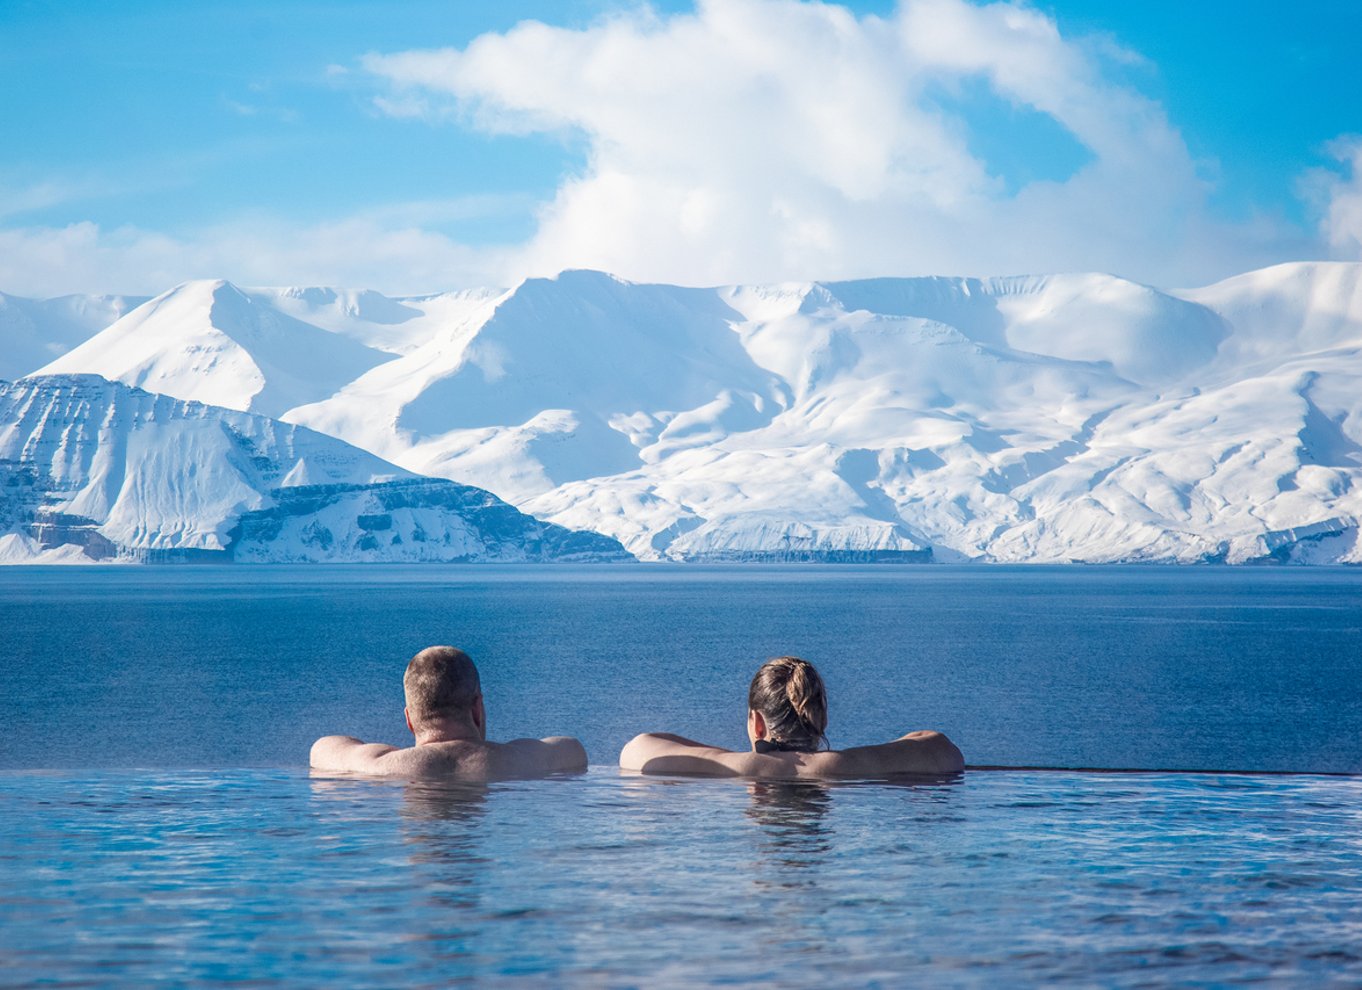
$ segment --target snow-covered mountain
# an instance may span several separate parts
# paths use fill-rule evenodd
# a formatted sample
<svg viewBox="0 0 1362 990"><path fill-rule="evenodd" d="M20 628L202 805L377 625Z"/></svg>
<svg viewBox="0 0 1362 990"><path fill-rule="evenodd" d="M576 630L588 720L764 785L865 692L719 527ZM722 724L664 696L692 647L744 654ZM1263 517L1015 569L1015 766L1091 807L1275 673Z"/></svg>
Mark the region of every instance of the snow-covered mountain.
<svg viewBox="0 0 1362 990"><path fill-rule="evenodd" d="M528 281L500 299L485 321L456 340L438 339L357 379L329 400L290 411L285 417L350 440L414 470L484 485L542 518L614 535L641 558L712 559L768 557L853 559L1142 560L1356 559L1361 423L1353 396L1362 395L1362 265L1306 265L1262 272L1196 292L1172 294L1100 274L992 279L898 279L699 290L633 285L590 271Z"/></svg>
<svg viewBox="0 0 1362 990"><path fill-rule="evenodd" d="M633 284L593 271L525 281L511 289L400 299L323 289L241 290L224 283L189 283L141 307L43 370L84 371L241 409L261 409L347 441L406 469L487 488L540 519L612 535L644 559L861 559L1043 561L1362 561L1357 533L1362 499L1362 264L1310 263L1275 267L1195 290L1159 290L1110 276L1085 274L984 279L914 278L698 289Z"/></svg>
<svg viewBox="0 0 1362 990"><path fill-rule="evenodd" d="M128 313L96 336L45 365L39 375L92 373L178 398L276 416L294 406L329 396L349 381L393 356L339 333L327 331L286 314L223 281L189 283L161 295Z"/></svg>
<svg viewBox="0 0 1362 990"><path fill-rule="evenodd" d="M175 399L92 376L42 376L0 386L0 562L101 560L372 561L593 559L629 559L617 542L592 534L576 533L530 518L485 491L445 480L420 478L333 438L264 417Z"/></svg>
<svg viewBox="0 0 1362 990"><path fill-rule="evenodd" d="M390 299L377 293L315 288L243 289L223 280L186 282L138 306L98 334L36 369L36 374L95 374L173 397L277 417L291 408L325 399L362 374L423 344L437 330L477 313L500 294L496 289L426 296L412 301Z"/></svg>

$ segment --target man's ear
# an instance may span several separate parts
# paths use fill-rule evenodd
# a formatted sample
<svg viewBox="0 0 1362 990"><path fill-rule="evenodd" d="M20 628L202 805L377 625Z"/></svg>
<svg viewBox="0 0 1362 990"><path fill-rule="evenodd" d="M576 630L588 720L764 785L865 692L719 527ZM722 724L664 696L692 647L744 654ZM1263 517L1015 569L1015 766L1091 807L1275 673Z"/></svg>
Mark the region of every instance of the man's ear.
<svg viewBox="0 0 1362 990"><path fill-rule="evenodd" d="M404 708L404 715L407 727L414 737L415 736L415 732L410 715L409 708Z"/></svg>
<svg viewBox="0 0 1362 990"><path fill-rule="evenodd" d="M482 695L480 693L475 699L471 708L471 713L474 724L485 739L486 735L486 719L485 708Z"/></svg>

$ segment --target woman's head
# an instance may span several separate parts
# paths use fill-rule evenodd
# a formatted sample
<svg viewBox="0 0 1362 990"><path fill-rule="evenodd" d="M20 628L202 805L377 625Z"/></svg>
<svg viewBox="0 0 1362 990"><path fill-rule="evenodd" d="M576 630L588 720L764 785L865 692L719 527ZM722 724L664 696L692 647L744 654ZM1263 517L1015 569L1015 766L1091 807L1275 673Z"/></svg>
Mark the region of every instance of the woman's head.
<svg viewBox="0 0 1362 990"><path fill-rule="evenodd" d="M813 751L826 744L827 707L826 692L821 678L813 665L797 657L785 656L770 659L758 670L751 683L749 691L749 710L761 717L764 732L754 733L754 739L759 738L788 749Z"/></svg>

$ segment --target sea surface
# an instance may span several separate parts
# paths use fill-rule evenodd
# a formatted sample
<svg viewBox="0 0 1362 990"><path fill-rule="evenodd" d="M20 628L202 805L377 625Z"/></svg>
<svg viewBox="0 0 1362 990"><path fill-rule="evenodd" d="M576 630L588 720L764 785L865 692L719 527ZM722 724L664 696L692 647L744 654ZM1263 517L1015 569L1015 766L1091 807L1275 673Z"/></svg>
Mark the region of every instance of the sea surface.
<svg viewBox="0 0 1362 990"><path fill-rule="evenodd" d="M746 686L762 659L790 652L815 662L829 686L831 743L837 748L880 741L923 727L945 731L977 765L1325 772L1362 772L1362 569L1269 568L882 566L878 567L474 566L0 568L4 687L0 694L0 768L192 768L303 765L312 740L331 732L396 743L405 740L401 676L407 660L423 646L447 642L468 650L480 667L493 738L569 733L583 739L593 764L613 764L622 745L638 731L665 730L731 747L744 747Z"/></svg>
<svg viewBox="0 0 1362 990"><path fill-rule="evenodd" d="M697 567L0 568L0 933L0 986L716 986L1285 985L1362 985L1362 776L1362 571L1345 569L856 567L700 568ZM639 730L667 730L734 747L742 746L746 683L762 658L792 652L817 662L829 685L833 746L881 741L917 727L947 731L975 768L952 778L815 784L644 777L615 769L619 747ZM583 739L593 764L586 774L476 786L311 775L304 764L313 738L335 732L402 743L401 671L415 650L440 641L464 646L480 664L493 737L571 733Z"/></svg>
<svg viewBox="0 0 1362 990"><path fill-rule="evenodd" d="M478 787L309 778L304 770L0 773L0 924L0 983L13 986L593 987L1216 986L1263 981L1289 986L1357 986L1362 976L1362 783L1350 778L973 772L946 783L828 785L630 777L599 767L576 777Z"/></svg>

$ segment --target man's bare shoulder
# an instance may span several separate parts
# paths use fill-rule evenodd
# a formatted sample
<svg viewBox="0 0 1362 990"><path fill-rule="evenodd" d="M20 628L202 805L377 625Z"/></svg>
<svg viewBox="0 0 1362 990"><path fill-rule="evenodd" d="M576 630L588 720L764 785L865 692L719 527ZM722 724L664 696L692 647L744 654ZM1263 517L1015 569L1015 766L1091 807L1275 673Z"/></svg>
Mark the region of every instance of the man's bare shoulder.
<svg viewBox="0 0 1362 990"><path fill-rule="evenodd" d="M312 747L311 764L315 769L383 776L418 777L446 777L482 781L503 777L540 776L554 772L586 769L586 754L580 743L569 737L551 737L541 740L524 739L503 743L463 740L432 742L401 749L383 744L367 744L351 737L333 736L321 739Z"/></svg>
<svg viewBox="0 0 1362 990"><path fill-rule="evenodd" d="M488 773L501 777L541 776L554 773L584 771L587 766L587 755L580 741L572 737L554 736L541 739L517 739L502 743L486 743Z"/></svg>
<svg viewBox="0 0 1362 990"><path fill-rule="evenodd" d="M384 772L376 768L380 759L396 751L398 747L377 743L366 743L354 737L333 735L320 738L313 745L310 752L310 766L314 769L345 772L376 773Z"/></svg>
<svg viewBox="0 0 1362 990"><path fill-rule="evenodd" d="M485 771L486 756L484 744L464 741L438 743L403 748L377 743L366 743L352 737L330 736L318 740L312 747L310 762L313 769L381 776L426 776L452 774L475 776Z"/></svg>

